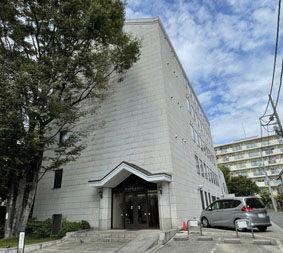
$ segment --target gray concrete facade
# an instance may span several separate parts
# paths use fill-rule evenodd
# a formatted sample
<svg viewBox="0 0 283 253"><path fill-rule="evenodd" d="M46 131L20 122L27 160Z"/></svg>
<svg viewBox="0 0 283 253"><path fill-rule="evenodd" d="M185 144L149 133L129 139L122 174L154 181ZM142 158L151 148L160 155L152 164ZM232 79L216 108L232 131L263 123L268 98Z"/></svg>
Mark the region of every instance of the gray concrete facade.
<svg viewBox="0 0 283 253"><path fill-rule="evenodd" d="M160 230L167 230L179 226L188 219L199 216L202 209L200 193L203 193L204 208L215 198L219 198L225 194L226 185L223 175L216 166L215 157L210 130L209 123L162 25L158 18L132 20L126 21L125 30L141 38L142 46L140 59L126 74L123 82L117 82L118 77L113 76L109 85L109 95L103 102L95 114L89 115L80 121L77 127L87 132L87 137L84 141L87 146L78 160L69 164L63 168L62 188L53 190L54 172L48 172L39 183L36 196L33 216L41 220L52 217L53 214L61 214L71 221L86 220L95 228L102 230L111 229L112 186L109 182L103 187L93 187L88 181L101 179L124 161L137 165L153 175L166 174L171 179L166 181L159 178L154 181L162 191L158 191L158 206ZM115 177L116 181L132 171L125 166ZM103 198L98 195L102 190ZM149 174L148 178L154 177Z"/></svg>

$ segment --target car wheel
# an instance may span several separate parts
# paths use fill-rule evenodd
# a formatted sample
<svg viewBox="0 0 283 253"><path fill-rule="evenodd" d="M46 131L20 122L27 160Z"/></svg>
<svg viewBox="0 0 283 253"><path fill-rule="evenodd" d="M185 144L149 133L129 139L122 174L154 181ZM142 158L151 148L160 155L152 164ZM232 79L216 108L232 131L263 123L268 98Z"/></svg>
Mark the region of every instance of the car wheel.
<svg viewBox="0 0 283 253"><path fill-rule="evenodd" d="M263 232L267 230L267 227L258 227L259 231Z"/></svg>
<svg viewBox="0 0 283 253"><path fill-rule="evenodd" d="M204 217L202 220L202 223L203 227L207 228L210 227L208 219Z"/></svg>

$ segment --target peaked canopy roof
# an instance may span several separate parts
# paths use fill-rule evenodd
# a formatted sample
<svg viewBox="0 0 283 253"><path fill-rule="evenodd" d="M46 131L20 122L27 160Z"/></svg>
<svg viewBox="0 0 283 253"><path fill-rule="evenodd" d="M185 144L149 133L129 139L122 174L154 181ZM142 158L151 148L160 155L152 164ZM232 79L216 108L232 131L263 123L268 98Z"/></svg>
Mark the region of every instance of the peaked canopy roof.
<svg viewBox="0 0 283 253"><path fill-rule="evenodd" d="M154 182L152 183L163 182L171 182L172 178L170 174L164 173L151 173L148 171L134 164L123 161L111 171L99 180L92 180L88 181L90 186L95 187L111 187L111 188L115 187L127 178L129 175L134 174L148 182Z"/></svg>

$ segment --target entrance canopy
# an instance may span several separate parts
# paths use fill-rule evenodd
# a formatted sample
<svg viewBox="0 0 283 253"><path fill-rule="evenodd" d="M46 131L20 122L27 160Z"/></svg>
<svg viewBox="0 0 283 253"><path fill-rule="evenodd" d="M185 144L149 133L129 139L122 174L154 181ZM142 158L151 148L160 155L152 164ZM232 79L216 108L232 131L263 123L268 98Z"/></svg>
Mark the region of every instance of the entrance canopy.
<svg viewBox="0 0 283 253"><path fill-rule="evenodd" d="M164 173L151 173L134 164L123 161L122 163L121 163L111 171L102 178L98 180L92 180L88 181L90 186L95 187L111 187L111 188L115 187L127 178L129 175L134 174L148 182L156 183L161 182L171 182L172 178L170 174Z"/></svg>

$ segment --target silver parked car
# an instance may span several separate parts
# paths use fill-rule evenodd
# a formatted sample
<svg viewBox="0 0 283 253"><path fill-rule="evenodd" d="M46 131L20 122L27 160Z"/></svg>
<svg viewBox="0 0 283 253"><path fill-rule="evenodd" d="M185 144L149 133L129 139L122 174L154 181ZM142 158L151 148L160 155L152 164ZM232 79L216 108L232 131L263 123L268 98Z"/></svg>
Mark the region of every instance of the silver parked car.
<svg viewBox="0 0 283 253"><path fill-rule="evenodd" d="M236 197L232 198L226 199L221 199L214 202L204 210L203 210L201 214L200 219L204 227L215 226L235 227L235 221L238 219L249 219L252 227L256 227L261 231L266 231L267 227L271 225L270 219L267 213L267 211L263 203L259 198L253 197Z"/></svg>

